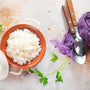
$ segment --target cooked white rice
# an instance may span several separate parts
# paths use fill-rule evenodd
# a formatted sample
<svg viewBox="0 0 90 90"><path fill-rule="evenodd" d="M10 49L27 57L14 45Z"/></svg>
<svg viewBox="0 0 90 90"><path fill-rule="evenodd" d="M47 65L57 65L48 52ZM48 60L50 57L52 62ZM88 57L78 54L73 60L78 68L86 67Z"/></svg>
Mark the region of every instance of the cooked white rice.
<svg viewBox="0 0 90 90"><path fill-rule="evenodd" d="M16 62L21 65L26 64L26 63L31 61L32 60L37 56L38 56L39 52L41 51L40 40L35 33L32 32L27 29L22 30L18 30L17 28L17 30L11 33L8 40L7 41L7 45L6 50L8 57L13 59L14 62Z"/></svg>

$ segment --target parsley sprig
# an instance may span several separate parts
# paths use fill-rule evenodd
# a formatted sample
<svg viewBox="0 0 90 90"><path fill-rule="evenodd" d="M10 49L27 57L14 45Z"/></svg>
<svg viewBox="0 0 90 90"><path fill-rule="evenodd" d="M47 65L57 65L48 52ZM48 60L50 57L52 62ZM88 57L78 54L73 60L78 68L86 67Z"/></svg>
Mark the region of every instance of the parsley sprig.
<svg viewBox="0 0 90 90"><path fill-rule="evenodd" d="M14 20L8 21L2 24L0 24L0 33L2 30L3 25L4 25L8 23L14 22L16 19Z"/></svg>
<svg viewBox="0 0 90 90"><path fill-rule="evenodd" d="M35 69L35 71L33 71L33 70L29 68L28 70L30 71L28 72L35 73L40 77L39 81L41 84L42 82L44 86L48 83L48 79L47 76L46 78L44 74L39 71L40 70Z"/></svg>
<svg viewBox="0 0 90 90"><path fill-rule="evenodd" d="M48 81L48 80L47 76L51 75L55 73L56 73L56 78L55 82L62 82L63 83L62 71L63 71L66 66L67 60L67 55L64 60L62 59L59 60L62 60L63 62L60 67L56 70L48 74L44 74L38 70L36 68L33 72L33 70L29 68L28 70L30 71L28 72L35 73L40 77L39 81L41 84L42 82L44 86L47 85ZM59 59L56 55L53 53L51 53L52 58L51 61L54 62ZM60 71L59 72L59 70L60 70Z"/></svg>

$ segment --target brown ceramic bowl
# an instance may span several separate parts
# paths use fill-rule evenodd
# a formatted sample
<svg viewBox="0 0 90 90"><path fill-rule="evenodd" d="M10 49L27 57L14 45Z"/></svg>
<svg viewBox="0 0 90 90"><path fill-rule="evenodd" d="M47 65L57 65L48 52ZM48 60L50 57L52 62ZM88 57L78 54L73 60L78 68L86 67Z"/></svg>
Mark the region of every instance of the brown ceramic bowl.
<svg viewBox="0 0 90 90"><path fill-rule="evenodd" d="M36 28L33 26L26 24L20 24L16 25L7 30L4 34L1 40L1 49L2 51L5 55L7 59L9 64L10 64L16 68L25 69L33 67L39 63L42 59L45 53L46 49L46 43L45 39L43 35L40 31L40 30ZM6 44L10 34L11 33L18 29L23 29L21 30L25 29L26 28L36 34L40 40L41 48L41 50L38 56L33 60L32 60L30 64L29 63L23 64L25 65L20 65L14 62L13 61L12 59L7 56L6 49Z"/></svg>

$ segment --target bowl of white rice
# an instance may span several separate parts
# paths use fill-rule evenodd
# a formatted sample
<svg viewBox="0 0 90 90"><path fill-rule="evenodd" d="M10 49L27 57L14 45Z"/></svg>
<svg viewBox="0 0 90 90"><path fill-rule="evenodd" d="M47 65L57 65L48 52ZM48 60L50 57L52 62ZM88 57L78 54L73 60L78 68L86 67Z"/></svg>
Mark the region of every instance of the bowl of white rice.
<svg viewBox="0 0 90 90"><path fill-rule="evenodd" d="M9 64L17 68L24 69L30 68L33 67L39 63L42 59L45 53L46 49L46 43L45 39L43 35L40 31L40 30L33 26L26 24L19 24L17 25L16 25L7 30L4 34L1 40L1 49L2 51L5 55L7 59Z"/></svg>

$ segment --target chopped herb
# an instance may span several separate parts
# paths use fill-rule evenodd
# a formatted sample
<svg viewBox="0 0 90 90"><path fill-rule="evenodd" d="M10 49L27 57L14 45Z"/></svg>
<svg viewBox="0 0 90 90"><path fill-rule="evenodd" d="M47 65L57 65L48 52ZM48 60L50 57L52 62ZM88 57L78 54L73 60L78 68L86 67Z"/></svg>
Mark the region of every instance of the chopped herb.
<svg viewBox="0 0 90 90"><path fill-rule="evenodd" d="M28 71L29 69L29 72L34 73L36 73L31 69L29 67Z"/></svg>
<svg viewBox="0 0 90 90"><path fill-rule="evenodd" d="M59 59L53 52L51 53L52 59L50 61L54 62Z"/></svg>
<svg viewBox="0 0 90 90"><path fill-rule="evenodd" d="M55 47L56 49L56 46Z"/></svg>
<svg viewBox="0 0 90 90"><path fill-rule="evenodd" d="M42 77L39 79L40 83L43 83L44 87L48 82L48 78L46 77Z"/></svg>
<svg viewBox="0 0 90 90"><path fill-rule="evenodd" d="M35 72L39 75L37 76L43 77L43 72L42 74L39 70L35 69Z"/></svg>
<svg viewBox="0 0 90 90"><path fill-rule="evenodd" d="M50 10L47 12L52 12Z"/></svg>
<svg viewBox="0 0 90 90"><path fill-rule="evenodd" d="M58 71L57 72L56 79L57 77L56 82L58 82L58 81L63 83L62 73Z"/></svg>

